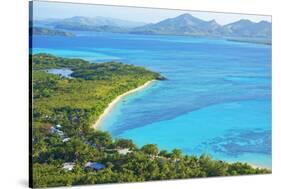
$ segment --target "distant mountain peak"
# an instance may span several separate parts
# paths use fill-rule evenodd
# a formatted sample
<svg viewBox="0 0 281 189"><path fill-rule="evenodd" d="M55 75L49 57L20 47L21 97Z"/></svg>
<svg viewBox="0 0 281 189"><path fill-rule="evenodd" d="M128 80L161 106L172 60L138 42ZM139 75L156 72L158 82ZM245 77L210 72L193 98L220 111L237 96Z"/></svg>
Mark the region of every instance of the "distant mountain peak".
<svg viewBox="0 0 281 189"><path fill-rule="evenodd" d="M210 23L217 23L215 19L213 19L208 22Z"/></svg>
<svg viewBox="0 0 281 189"><path fill-rule="evenodd" d="M102 29L99 27L105 27L109 28L111 27L115 29L118 28L132 28L145 25L146 23L130 21L129 20L125 20L114 18L100 16L92 17L79 16L75 16L71 17L62 19L58 19L52 22L52 21L47 22L43 20L39 23L44 25L44 23L49 26L52 26L56 28L62 29L75 30L79 30L80 27L83 30L97 30L97 26L98 27L100 28L98 30Z"/></svg>
<svg viewBox="0 0 281 189"><path fill-rule="evenodd" d="M218 25L219 27L220 23L219 25L215 19L208 21L209 24L214 25Z"/></svg>
<svg viewBox="0 0 281 189"><path fill-rule="evenodd" d="M179 18L187 18L194 17L192 15L188 13L183 13L185 14L182 14L176 17Z"/></svg>
<svg viewBox="0 0 281 189"><path fill-rule="evenodd" d="M87 17L81 16L74 16L67 19L78 19L85 18Z"/></svg>
<svg viewBox="0 0 281 189"><path fill-rule="evenodd" d="M257 23L261 24L271 24L271 22L263 20Z"/></svg>
<svg viewBox="0 0 281 189"><path fill-rule="evenodd" d="M62 19L65 20L78 20L76 21L82 20L89 19L89 17L79 16L73 16L73 17Z"/></svg>
<svg viewBox="0 0 281 189"><path fill-rule="evenodd" d="M201 20L197 18L188 13L184 13L186 14L182 14L174 18L171 19L180 20L187 20L185 21L189 20L196 21Z"/></svg>
<svg viewBox="0 0 281 189"><path fill-rule="evenodd" d="M224 27L228 32L227 36L242 37L252 37L271 38L271 25L269 22L263 21L257 23L247 19L241 19L241 20L225 25Z"/></svg>
<svg viewBox="0 0 281 189"><path fill-rule="evenodd" d="M235 23L251 24L255 22L250 21L252 20L246 19L241 19Z"/></svg>

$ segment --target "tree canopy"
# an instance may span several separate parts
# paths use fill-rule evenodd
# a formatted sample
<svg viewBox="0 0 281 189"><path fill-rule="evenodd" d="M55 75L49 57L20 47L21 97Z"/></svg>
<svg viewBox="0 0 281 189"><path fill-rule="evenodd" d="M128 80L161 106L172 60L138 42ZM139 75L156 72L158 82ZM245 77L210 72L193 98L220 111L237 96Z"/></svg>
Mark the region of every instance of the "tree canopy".
<svg viewBox="0 0 281 189"><path fill-rule="evenodd" d="M32 156L32 181L33 187L42 187L65 186L85 184L132 182L167 179L192 178L199 177L270 173L270 170L254 168L245 163L229 163L222 161L214 160L208 156L200 156L184 155L180 150L175 149L171 152L159 149L155 144L147 144L140 148L134 144L132 140L126 139L113 139L109 133L94 129L92 126L108 105L114 98L153 79L162 78L159 74L136 66L113 62L96 64L79 59L72 59L62 58L46 54L38 54L30 57L32 61ZM74 72L69 77L47 73L46 70L53 68L68 68ZM83 168L87 162L98 162L106 166L103 170L96 171ZM64 170L62 165L67 162L75 163L74 169L68 171ZM126 154L119 154L118 149L129 148L130 152Z"/></svg>

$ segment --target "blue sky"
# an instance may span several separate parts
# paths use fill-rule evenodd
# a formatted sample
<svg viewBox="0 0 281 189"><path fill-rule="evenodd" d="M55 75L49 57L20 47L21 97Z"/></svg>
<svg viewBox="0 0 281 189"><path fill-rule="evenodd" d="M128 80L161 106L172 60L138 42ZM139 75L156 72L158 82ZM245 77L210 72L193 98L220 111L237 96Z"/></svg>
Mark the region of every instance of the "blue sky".
<svg viewBox="0 0 281 189"><path fill-rule="evenodd" d="M227 24L242 19L248 19L255 22L258 22L262 20L271 21L271 17L269 16L237 14L207 12L193 11L171 10L161 9L138 8L113 6L93 5L83 4L63 3L53 2L35 1L33 11L34 9L33 15L35 20L50 18L66 18L75 16L79 16L94 17L99 16L115 18L134 21L150 23L155 23L164 19L169 18L175 17L182 14L187 13L191 14L194 16L207 21L214 19L220 24Z"/></svg>

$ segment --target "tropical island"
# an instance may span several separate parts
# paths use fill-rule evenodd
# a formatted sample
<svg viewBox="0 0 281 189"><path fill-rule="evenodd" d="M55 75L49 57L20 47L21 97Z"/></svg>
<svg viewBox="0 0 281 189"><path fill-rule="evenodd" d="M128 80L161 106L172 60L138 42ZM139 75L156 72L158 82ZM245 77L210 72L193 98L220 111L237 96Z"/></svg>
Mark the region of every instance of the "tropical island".
<svg viewBox="0 0 281 189"><path fill-rule="evenodd" d="M52 29L41 27L34 27L30 28L30 33L32 33L34 35L42 35L57 36L63 36L70 37L75 36L75 34L71 32L62 31L60 30Z"/></svg>
<svg viewBox="0 0 281 189"><path fill-rule="evenodd" d="M32 147L30 152L32 160L32 187L41 187L68 186L74 185L131 182L204 177L238 175L259 174L271 173L270 169L256 168L248 164L239 162L233 163L217 160L203 154L199 157L192 155L185 155L178 148L169 152L164 149L160 150L155 144L147 144L141 147L136 146L132 140L124 139L112 139L110 133L101 131L93 127L114 101L147 85L152 81L166 79L159 74L141 67L117 62L93 63L80 59L61 58L48 54L30 55L32 71L32 125L30 125L32 132ZM68 76L50 73L49 69L68 69L72 72Z"/></svg>
<svg viewBox="0 0 281 189"><path fill-rule="evenodd" d="M89 17L75 16L70 18L50 20L48 19L35 22L35 25L39 24L45 27L52 27L56 29L61 29L71 31L81 31L102 32L123 33L147 35L172 35L200 37L220 38L233 41L241 42L266 44L271 45L272 27L271 22L265 21L256 22L246 19L241 19L237 21L223 25L220 24L215 20L206 21L196 17L189 13L185 13L175 17L164 19L155 23L142 23L105 17Z"/></svg>

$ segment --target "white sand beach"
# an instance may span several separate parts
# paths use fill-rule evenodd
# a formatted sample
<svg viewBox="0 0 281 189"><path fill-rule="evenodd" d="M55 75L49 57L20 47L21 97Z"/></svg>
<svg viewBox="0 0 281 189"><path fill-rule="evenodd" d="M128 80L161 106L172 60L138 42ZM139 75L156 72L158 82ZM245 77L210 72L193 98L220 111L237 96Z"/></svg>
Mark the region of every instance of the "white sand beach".
<svg viewBox="0 0 281 189"><path fill-rule="evenodd" d="M130 94L134 93L143 89L147 87L151 84L157 80L152 80L150 81L149 81L144 84L143 85L129 91L118 96L111 102L100 116L97 121L93 124L93 126L95 129L99 129L98 128L101 122L108 113L110 113L110 112L115 105L126 96Z"/></svg>

